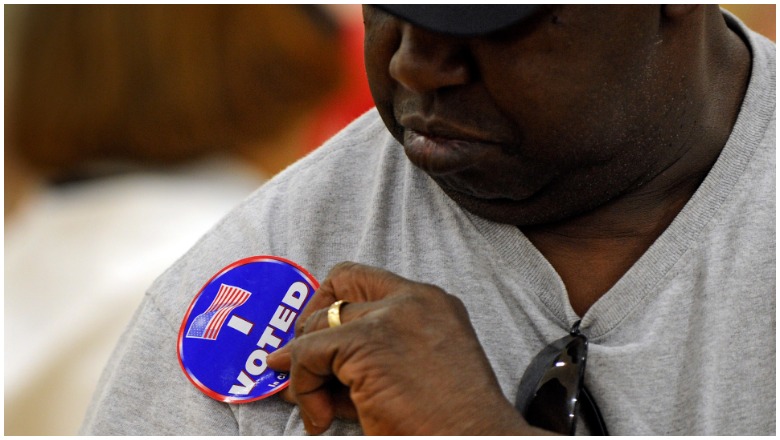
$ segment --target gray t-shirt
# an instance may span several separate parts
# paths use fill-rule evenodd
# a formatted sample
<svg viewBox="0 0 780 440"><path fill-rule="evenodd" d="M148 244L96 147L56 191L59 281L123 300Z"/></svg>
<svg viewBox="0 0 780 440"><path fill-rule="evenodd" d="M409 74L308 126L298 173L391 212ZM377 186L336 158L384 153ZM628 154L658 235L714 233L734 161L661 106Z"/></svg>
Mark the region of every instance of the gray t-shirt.
<svg viewBox="0 0 780 440"><path fill-rule="evenodd" d="M545 345L565 335L577 319L559 275L516 226L491 222L466 212L445 195L428 176L408 163L401 146L391 137L375 111L370 111L321 148L275 177L234 210L154 283L107 367L81 432L88 434L273 434L303 434L298 409L276 397L241 405L221 404L198 391L181 372L176 353L178 329L191 301L207 279L231 262L253 255L278 255L299 263L320 280L337 261L350 260L384 268L408 278L435 284L462 299L506 397L513 400L520 378L531 357ZM612 434L775 434L775 138L775 45L737 24L746 35L753 57L750 83L736 125L716 164L684 209L641 259L582 317L581 329L590 339L586 380ZM328 434L360 434L359 424L337 421Z"/></svg>

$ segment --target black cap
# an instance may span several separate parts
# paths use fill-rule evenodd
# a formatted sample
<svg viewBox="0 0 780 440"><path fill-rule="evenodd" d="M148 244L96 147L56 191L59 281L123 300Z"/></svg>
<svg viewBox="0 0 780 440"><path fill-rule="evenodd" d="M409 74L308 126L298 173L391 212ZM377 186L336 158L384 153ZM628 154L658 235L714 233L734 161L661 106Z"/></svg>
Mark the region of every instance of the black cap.
<svg viewBox="0 0 780 440"><path fill-rule="evenodd" d="M375 5L378 7L400 18L413 24L429 30L459 36L477 36L500 30L527 18L539 9L540 5L514 4L486 5L397 5Z"/></svg>

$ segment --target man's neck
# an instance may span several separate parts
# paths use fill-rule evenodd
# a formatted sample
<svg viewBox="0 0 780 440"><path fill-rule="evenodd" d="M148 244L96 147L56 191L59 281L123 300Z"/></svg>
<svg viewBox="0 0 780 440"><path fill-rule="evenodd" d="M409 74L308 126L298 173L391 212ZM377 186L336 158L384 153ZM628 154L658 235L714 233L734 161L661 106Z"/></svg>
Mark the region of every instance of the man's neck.
<svg viewBox="0 0 780 440"><path fill-rule="evenodd" d="M702 179L691 179L673 190L654 192L648 184L635 194L625 196L607 205L571 220L557 224L523 229L524 233L556 270L561 277L567 289L572 307L581 316L626 273L668 227L695 191Z"/></svg>

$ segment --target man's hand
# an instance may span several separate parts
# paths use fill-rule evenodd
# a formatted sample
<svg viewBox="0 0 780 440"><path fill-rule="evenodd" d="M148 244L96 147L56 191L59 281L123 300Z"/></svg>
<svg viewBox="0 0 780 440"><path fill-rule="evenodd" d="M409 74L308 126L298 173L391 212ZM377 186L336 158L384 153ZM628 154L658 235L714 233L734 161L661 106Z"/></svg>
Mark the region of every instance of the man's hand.
<svg viewBox="0 0 780 440"><path fill-rule="evenodd" d="M317 434L324 432L335 417L358 418L366 434L392 435L415 434L528 434L531 429L503 395L461 302L438 287L411 281L386 271L351 263L341 263L332 270L296 322L296 338L284 348L270 355L267 360L271 369L291 371L291 381L284 398L299 404L307 432ZM326 314L328 306L340 299L347 301L341 308L341 327L329 328Z"/></svg>

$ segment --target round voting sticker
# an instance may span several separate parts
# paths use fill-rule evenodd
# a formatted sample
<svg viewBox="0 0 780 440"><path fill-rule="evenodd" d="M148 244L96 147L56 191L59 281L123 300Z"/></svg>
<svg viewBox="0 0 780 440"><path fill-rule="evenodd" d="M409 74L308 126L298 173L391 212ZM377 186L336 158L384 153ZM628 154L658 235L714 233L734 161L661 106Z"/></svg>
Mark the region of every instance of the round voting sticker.
<svg viewBox="0 0 780 440"><path fill-rule="evenodd" d="M228 403L244 403L262 399L282 390L288 385L287 373L273 371L265 365L267 355L288 343L294 337L294 322L318 286L317 281L304 269L289 260L273 256L255 256L238 261L224 268L210 279L195 297L183 319L178 338L178 355L180 364L188 379L199 389L211 398Z"/></svg>

